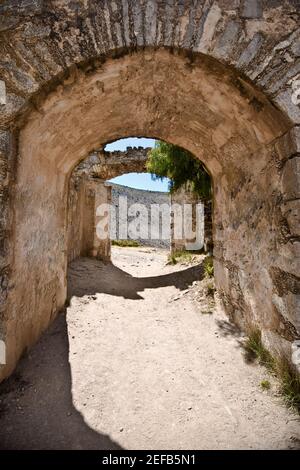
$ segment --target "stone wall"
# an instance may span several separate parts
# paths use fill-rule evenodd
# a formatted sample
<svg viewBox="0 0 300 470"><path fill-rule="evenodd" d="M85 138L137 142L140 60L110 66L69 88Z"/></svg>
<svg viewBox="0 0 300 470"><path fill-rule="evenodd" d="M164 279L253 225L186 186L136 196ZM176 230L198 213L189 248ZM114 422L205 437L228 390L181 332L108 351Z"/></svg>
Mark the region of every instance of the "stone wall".
<svg viewBox="0 0 300 470"><path fill-rule="evenodd" d="M68 262L79 256L97 256L103 259L108 259L109 255L100 256L98 251L93 248L97 241L93 241L95 234L95 221L97 204L107 203L110 199L114 208L111 213L111 240L116 240L125 235L119 234L119 208L120 196L126 206L126 212L131 207L134 213L123 221L123 229L127 237L127 228L133 220L139 219L142 226L147 228L147 237L128 237L138 240L141 244L161 248L171 248L171 251L186 249L196 240L185 239L183 232L180 239L174 240L173 225L171 215L171 203L177 204L183 216L185 204L192 206L192 229L196 229L195 219L196 220L195 206L201 202L185 187L172 195L168 193L135 189L112 183L105 183L101 177L106 176L114 177L121 173L127 173L127 162L131 170L137 170L142 159L144 171L146 171L145 163L149 149L143 149L127 148L127 152L106 152L106 160L99 158L99 154L93 154L88 157L75 168L70 179L68 203ZM159 233L154 233L151 239L151 207L153 206L159 205L162 210L159 217ZM197 239L200 243L199 250L204 244L204 219L202 206L198 227ZM162 215L165 219L165 229L162 231ZM107 195L108 187L111 187L111 198ZM144 207L133 209L137 204L141 204ZM211 220L207 220L209 230L211 229ZM95 190L98 196L97 203L95 201Z"/></svg>
<svg viewBox="0 0 300 470"><path fill-rule="evenodd" d="M128 147L126 151L107 152L103 150L94 152L82 161L73 171L70 179L68 193L68 214L67 218L68 236L68 262L79 256L95 256L107 260L110 256L110 243L103 241L103 250L99 250L99 241L96 236L96 210L98 204L107 203L109 198L109 185L112 189L112 204L118 209L119 196L127 198L128 206L139 203L143 204L149 212L149 221L145 224L150 227L150 204L170 204L168 193L137 190L112 183L104 185L104 179L113 178L129 172L145 172L149 148L137 147ZM170 244L170 233L167 238L154 240L140 240L141 244L152 246L168 248ZM113 217L112 226L118 228L119 220ZM118 231L111 239L118 239Z"/></svg>
<svg viewBox="0 0 300 470"><path fill-rule="evenodd" d="M95 257L104 261L110 261L111 246L108 227L107 232L107 237L100 239L97 235L96 227L101 218L97 213L97 207L101 204L111 204L111 188L105 184L103 180L91 177L88 173L82 172L77 168L70 179L69 186L67 220L67 251L68 263L80 256Z"/></svg>
<svg viewBox="0 0 300 470"><path fill-rule="evenodd" d="M147 228L148 237L144 237L141 233L141 238L131 237L130 238L138 240L142 245L164 248L170 248L170 204L171 202L169 193L143 190L131 188L116 184L110 183L112 190L112 204L115 208L116 217L112 213L112 220L111 224L112 228L117 228L113 232L111 238L114 239L119 239L120 237L119 225L120 221L119 216L119 207L120 198L126 198L128 210L131 207L133 215L128 217L124 224L130 224L130 222L138 216L142 226ZM160 236L156 238L151 239L151 205L164 205L163 215L164 214L167 232L162 233L161 225L162 221L160 215ZM138 205L142 205L142 207L135 206ZM163 234L164 238L160 238Z"/></svg>
<svg viewBox="0 0 300 470"><path fill-rule="evenodd" d="M198 197L186 187L182 187L171 195L172 212L171 213L171 253L183 250L200 250L204 248L204 205L200 201Z"/></svg>
<svg viewBox="0 0 300 470"><path fill-rule="evenodd" d="M147 172L146 165L148 154L151 148L137 147L127 147L126 151L114 151L112 152L101 149L93 152L75 167L74 172L78 175L85 174L91 177L98 178L104 180L108 180L126 173L140 173Z"/></svg>
<svg viewBox="0 0 300 470"><path fill-rule="evenodd" d="M166 2L159 0L127 0L75 2L71 0L4 0L0 6L0 195L0 334L7 347L7 363L0 371L1 379L11 372L23 351L36 341L64 304L66 297L67 241L67 197L68 179L74 166L88 154L114 140L131 136L156 137L186 148L206 165L214 181L214 250L216 283L228 314L241 326L254 325L262 330L264 343L275 353L290 355L292 341L299 337L299 226L296 215L299 211L300 110L299 105L299 2L295 0L263 0Z"/></svg>
<svg viewBox="0 0 300 470"><path fill-rule="evenodd" d="M97 164L93 165L91 171L96 176L104 180L108 180L126 173L142 173L147 172L146 165L148 154L151 149L150 148L136 147L127 147L126 151L115 151L111 152L102 150L98 151L95 155L98 160Z"/></svg>
<svg viewBox="0 0 300 470"><path fill-rule="evenodd" d="M83 177L78 179L72 178L70 180L69 189L67 222L68 232L67 236L68 244L68 263L74 259L84 254L85 251L83 239L83 231L87 228L84 223L86 213L90 211L93 207L92 200L93 198L89 196L87 188L87 178ZM85 233L85 240L88 240L88 233Z"/></svg>

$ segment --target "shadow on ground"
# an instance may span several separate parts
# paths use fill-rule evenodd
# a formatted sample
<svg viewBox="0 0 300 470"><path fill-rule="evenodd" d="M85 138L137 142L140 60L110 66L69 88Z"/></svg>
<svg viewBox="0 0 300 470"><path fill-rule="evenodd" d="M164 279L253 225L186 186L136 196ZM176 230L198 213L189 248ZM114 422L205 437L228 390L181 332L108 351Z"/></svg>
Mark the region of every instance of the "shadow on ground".
<svg viewBox="0 0 300 470"><path fill-rule="evenodd" d="M69 352L68 334L65 313L61 313L35 346L21 360L16 371L10 378L0 385L0 449L87 449L110 450L122 448L108 436L99 433L90 428L85 422L83 416L73 407L72 394L72 383L70 366L68 358ZM195 280L199 280L203 275L203 269L201 265L190 267L181 271L154 277L136 278L112 264L105 264L94 259L82 258L72 263L69 269L69 278L80 276L81 280L79 287L72 290L72 282L69 283L69 298L74 295L79 296L101 293L121 296L131 299L143 299L138 293L146 289L153 289L173 285L181 290L185 289Z"/></svg>
<svg viewBox="0 0 300 470"><path fill-rule="evenodd" d="M220 335L224 337L230 336L236 339L236 343L237 347L241 349L243 356L244 360L247 364L251 364L257 362L257 357L255 353L248 348L247 344L246 337L240 328L229 320L216 320L216 324L219 330Z"/></svg>
<svg viewBox="0 0 300 470"><path fill-rule="evenodd" d="M80 297L86 295L93 295L99 293L103 293L135 300L144 299L139 293L147 289L154 289L169 286L174 286L180 290L186 289L196 280L200 280L204 274L202 263L179 271L152 277L135 277L119 268L112 263L105 264L101 261L90 258L79 258L70 264L68 272L68 300L73 296ZM83 281L75 287L73 286L77 283L71 281L79 276Z"/></svg>
<svg viewBox="0 0 300 470"><path fill-rule="evenodd" d="M121 449L121 447L107 436L94 431L85 422L83 416L74 408L72 400L72 385L70 365L68 360L69 346L65 313L61 313L36 345L20 362L15 373L0 386L0 450L47 449L87 449L106 450Z"/></svg>

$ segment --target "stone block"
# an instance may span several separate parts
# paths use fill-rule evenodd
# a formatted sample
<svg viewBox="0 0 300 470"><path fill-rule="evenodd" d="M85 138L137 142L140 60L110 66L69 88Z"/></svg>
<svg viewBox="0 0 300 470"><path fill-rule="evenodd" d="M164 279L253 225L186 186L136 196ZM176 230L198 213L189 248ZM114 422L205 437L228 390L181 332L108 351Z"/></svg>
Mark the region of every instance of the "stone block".
<svg viewBox="0 0 300 470"><path fill-rule="evenodd" d="M256 33L246 48L242 53L237 63L238 68L239 67L246 67L256 56L259 52L264 41L263 37L260 33Z"/></svg>
<svg viewBox="0 0 300 470"><path fill-rule="evenodd" d="M4 81L2 80L0 80L0 105L5 105L6 103L6 86Z"/></svg>
<svg viewBox="0 0 300 470"><path fill-rule="evenodd" d="M296 152L300 153L300 126L295 126L291 131L291 136L296 149Z"/></svg>
<svg viewBox="0 0 300 470"><path fill-rule="evenodd" d="M291 48L291 50L294 56L299 57L300 57L300 39L299 39L297 40L296 40L293 44Z"/></svg>
<svg viewBox="0 0 300 470"><path fill-rule="evenodd" d="M300 236L300 200L298 199L296 200L288 201L283 204L282 211L284 218L287 220L290 231L291 236ZM299 184L298 186L298 192L299 190Z"/></svg>
<svg viewBox="0 0 300 470"><path fill-rule="evenodd" d="M148 45L155 45L156 33L157 11L157 5L153 2L146 2L145 11L145 27L146 41Z"/></svg>
<svg viewBox="0 0 300 470"><path fill-rule="evenodd" d="M12 29L17 26L20 21L20 18L18 17L14 17L1 15L1 10L0 12L0 32L2 32L7 30Z"/></svg>
<svg viewBox="0 0 300 470"><path fill-rule="evenodd" d="M276 75L276 66L273 70L273 74L271 74L271 80L264 80L262 84L272 82L268 85L268 89L271 94L274 94L286 87L290 87L292 90L292 100L293 104L299 103L300 85L300 79L299 81L300 73L300 62L291 58L287 53L285 56L285 60L289 62L285 67L284 72L280 72L280 76ZM274 80L274 76L276 77ZM258 82L261 83L261 81Z"/></svg>
<svg viewBox="0 0 300 470"><path fill-rule="evenodd" d="M9 152L11 144L11 132L7 130L0 130L0 158L6 158L6 157Z"/></svg>
<svg viewBox="0 0 300 470"><path fill-rule="evenodd" d="M243 18L250 19L254 19L261 18L263 14L262 0L245 0L242 2L241 11L241 17Z"/></svg>
<svg viewBox="0 0 300 470"><path fill-rule="evenodd" d="M300 197L300 155L287 161L284 166L282 173L281 183L281 187L285 200L295 199Z"/></svg>
<svg viewBox="0 0 300 470"><path fill-rule="evenodd" d="M239 36L241 32L241 25L236 21L232 20L228 22L223 33L219 39L216 47L213 54L217 57L225 59L229 58L234 50Z"/></svg>
<svg viewBox="0 0 300 470"><path fill-rule="evenodd" d="M282 244L278 245L277 255L274 261L279 268L284 271L288 271L292 274L299 275L299 270L300 248L300 241L295 240Z"/></svg>
<svg viewBox="0 0 300 470"><path fill-rule="evenodd" d="M300 152L300 126L295 126L283 135L278 138L275 143L275 148L281 161L285 161L294 155Z"/></svg>
<svg viewBox="0 0 300 470"><path fill-rule="evenodd" d="M240 4L240 0L219 0L218 3L219 7L223 9L221 10L228 10L228 11L237 9L238 8Z"/></svg>
<svg viewBox="0 0 300 470"><path fill-rule="evenodd" d="M282 111L286 113L289 118L296 124L300 124L300 109L298 105L294 104L293 99L293 94L294 92L291 86L290 88L280 93L274 98L274 102L279 106Z"/></svg>
<svg viewBox="0 0 300 470"><path fill-rule="evenodd" d="M6 93L6 101L5 106L0 106L1 111L0 114L0 125L3 121L3 123L10 121L22 108L25 110L26 103L28 107L28 104L25 99L25 98L20 96L13 93Z"/></svg>
<svg viewBox="0 0 300 470"><path fill-rule="evenodd" d="M19 14L31 15L38 14L42 11L44 0L9 0L3 3L0 7L0 15L2 14L11 15L15 17Z"/></svg>
<svg viewBox="0 0 300 470"><path fill-rule="evenodd" d="M216 3L213 3L212 7L209 10L206 17L203 27L203 33L201 37L200 43L195 48L196 51L205 53L209 50L211 46L212 40L214 36L216 28L222 16L222 11Z"/></svg>

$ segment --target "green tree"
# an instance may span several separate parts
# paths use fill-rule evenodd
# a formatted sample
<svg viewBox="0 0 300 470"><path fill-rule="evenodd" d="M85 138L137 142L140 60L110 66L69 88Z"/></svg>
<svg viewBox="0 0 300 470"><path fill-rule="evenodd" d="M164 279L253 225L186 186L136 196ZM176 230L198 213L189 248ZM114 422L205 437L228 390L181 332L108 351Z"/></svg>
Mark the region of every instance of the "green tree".
<svg viewBox="0 0 300 470"><path fill-rule="evenodd" d="M194 157L191 153L177 146L161 141L156 141L155 146L150 152L147 163L147 170L152 174L152 178L161 180L166 177L170 179L169 188L170 192L173 192L184 186L188 187L191 191L197 194L202 199L211 199L211 179L201 162Z"/></svg>

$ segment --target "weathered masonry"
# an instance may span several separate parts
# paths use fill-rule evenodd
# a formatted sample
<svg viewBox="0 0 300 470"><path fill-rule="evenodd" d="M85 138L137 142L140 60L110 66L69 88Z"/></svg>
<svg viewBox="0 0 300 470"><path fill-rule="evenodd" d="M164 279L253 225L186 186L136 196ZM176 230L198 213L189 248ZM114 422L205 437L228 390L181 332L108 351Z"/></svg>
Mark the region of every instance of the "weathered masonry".
<svg viewBox="0 0 300 470"><path fill-rule="evenodd" d="M110 260L111 248L110 238L100 241L95 230L99 219L96 215L97 207L101 204L109 204L111 201L111 188L104 181L129 172L142 172L146 171L146 164L149 148L134 148L128 147L125 152L107 152L101 149L91 154L75 167L69 179L67 213L67 251L68 263L79 256L90 256L97 257L104 260Z"/></svg>
<svg viewBox="0 0 300 470"><path fill-rule="evenodd" d="M118 212L119 196L127 198L126 203L128 207L133 204L143 204L143 210L144 214L140 214L141 220L148 233L146 239L139 239L141 243L158 247L171 248L172 252L186 248L186 243L190 244L192 240L176 239L173 228L173 215L171 209L171 203L177 204L182 216L184 209L184 204L197 204L203 213L203 203L185 187L172 194L138 190L105 182L109 178L113 178L129 172L148 172L146 165L150 148L127 147L126 151L119 151L109 152L101 149L90 155L75 167L70 177L68 192L67 232L67 249L69 262L79 256L88 256L95 257L109 262L111 253L111 238L108 232L106 238L99 240L96 229L97 223L101 218L97 216L97 209L100 204L113 204L114 213L108 208L107 213L111 215L111 227L114 239L118 239L120 235L119 230L120 226ZM159 204L161 208L160 216L159 239L151 239L151 204ZM204 232L206 241L211 239L211 218L209 213L204 225L204 216L198 222L198 238L203 244ZM167 234L162 230L161 223L162 212L169 229ZM196 228L195 210L191 218L191 223L194 229ZM207 211L207 202L205 206Z"/></svg>
<svg viewBox="0 0 300 470"><path fill-rule="evenodd" d="M107 180L123 174L133 172L138 173L147 172L146 165L148 154L151 148L135 147L127 147L126 151L117 151L109 152L102 149L98 151L87 159L90 163L91 168L90 172L100 179ZM91 165L92 161L95 164ZM84 165L83 161L82 165Z"/></svg>
<svg viewBox="0 0 300 470"><path fill-rule="evenodd" d="M0 5L0 171L0 335L6 346L7 364L1 367L1 378L11 373L24 349L33 344L64 304L66 296L67 240L67 197L68 180L73 168L89 153L111 141L132 135L159 138L186 148L206 165L214 181L214 224L213 228L216 284L228 314L243 327L250 323L261 328L264 342L275 352L290 355L291 342L299 336L299 200L300 124L299 91L300 56L299 5L298 0L201 0L197 1L123 0L106 1L36 0L5 0Z"/></svg>

